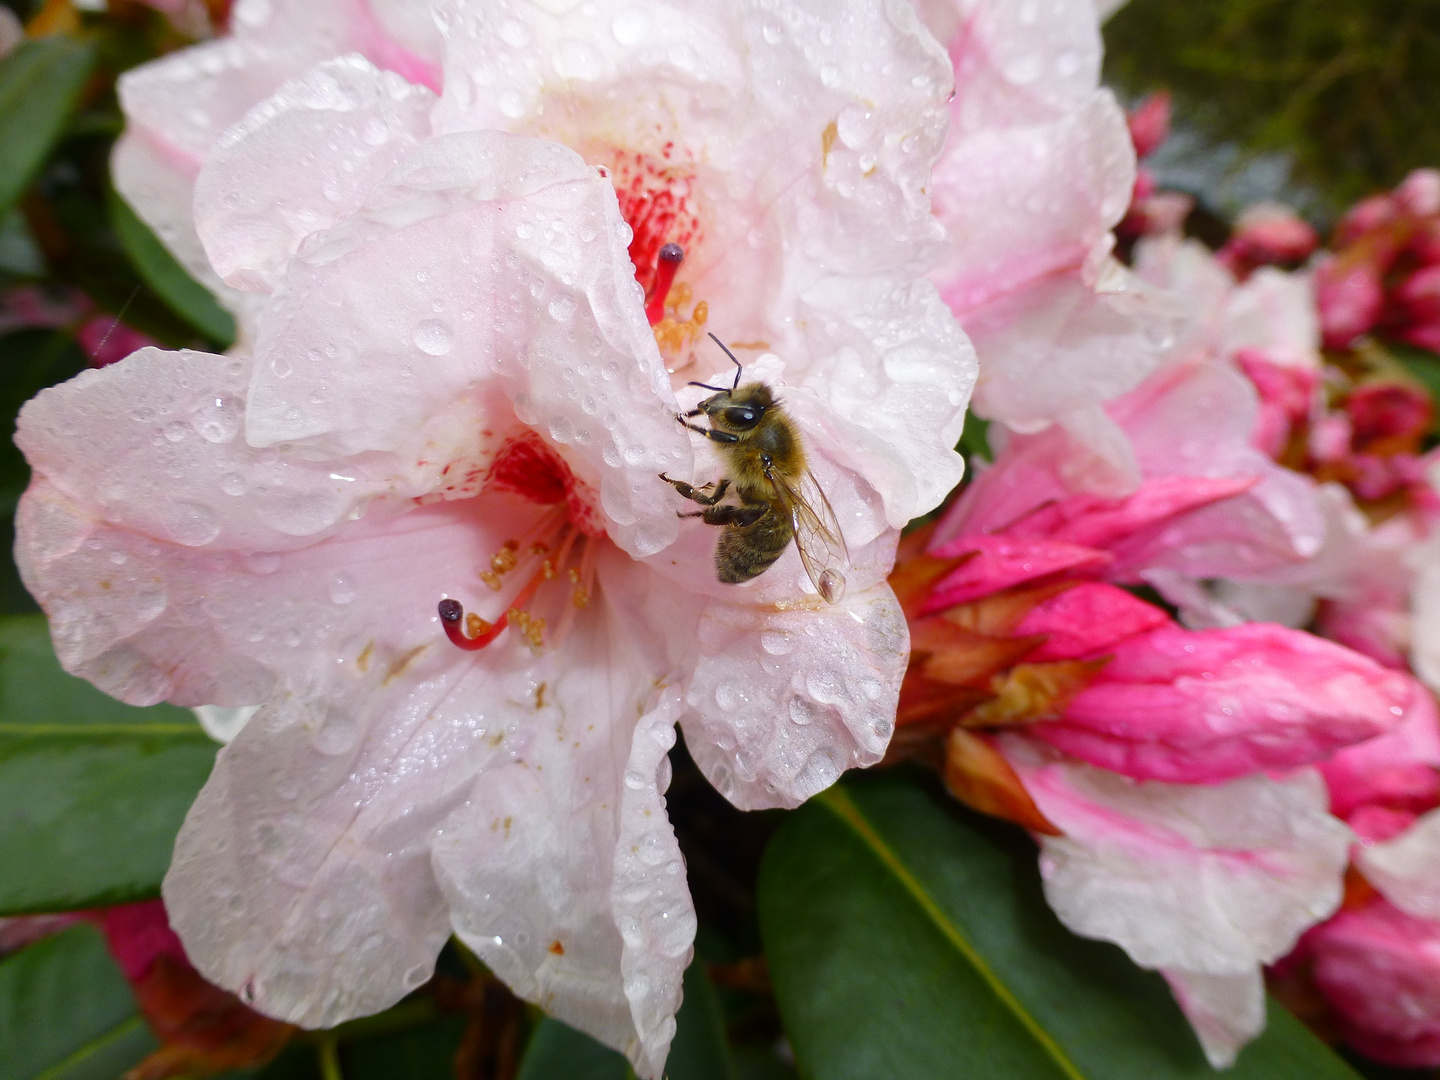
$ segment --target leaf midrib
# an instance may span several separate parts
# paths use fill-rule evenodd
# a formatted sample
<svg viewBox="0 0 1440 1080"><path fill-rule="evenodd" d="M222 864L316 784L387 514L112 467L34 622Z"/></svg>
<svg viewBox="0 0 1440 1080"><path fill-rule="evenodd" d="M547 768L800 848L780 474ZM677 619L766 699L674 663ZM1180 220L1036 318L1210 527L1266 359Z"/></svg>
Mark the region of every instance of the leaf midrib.
<svg viewBox="0 0 1440 1080"><path fill-rule="evenodd" d="M197 742L210 742L209 737L196 727L188 724L144 722L138 723L87 723L82 721L74 723L29 724L0 722L0 737L54 736L99 737L132 736L163 736L189 738Z"/></svg>
<svg viewBox="0 0 1440 1080"><path fill-rule="evenodd" d="M128 1035L139 1027L143 1027L144 1022L140 1016L136 1015L128 1018L106 1032L98 1036L34 1076L32 1080L56 1080L81 1062Z"/></svg>
<svg viewBox="0 0 1440 1080"><path fill-rule="evenodd" d="M995 973L958 926L948 916L925 888L875 830L846 791L837 785L818 795L815 800L851 829L882 864L896 879L946 939L953 945L984 980L996 997L1019 1021L1071 1080L1088 1080L1054 1039L1027 1010Z"/></svg>

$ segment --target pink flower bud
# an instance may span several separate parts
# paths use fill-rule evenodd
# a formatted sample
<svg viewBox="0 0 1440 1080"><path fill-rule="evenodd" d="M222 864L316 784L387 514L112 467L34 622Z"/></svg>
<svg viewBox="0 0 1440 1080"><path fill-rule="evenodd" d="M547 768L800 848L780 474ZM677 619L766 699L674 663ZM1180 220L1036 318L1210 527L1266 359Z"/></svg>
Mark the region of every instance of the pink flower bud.
<svg viewBox="0 0 1440 1080"><path fill-rule="evenodd" d="M1440 170L1433 168L1420 168L1411 172L1395 191L1395 199L1404 212L1420 217L1425 217L1440 214Z"/></svg>
<svg viewBox="0 0 1440 1080"><path fill-rule="evenodd" d="M1417 322L1440 322L1440 263L1422 268L1405 280L1395 292L1395 298L1408 318Z"/></svg>
<svg viewBox="0 0 1440 1080"><path fill-rule="evenodd" d="M1362 845L1371 845L1393 839L1412 825L1417 815L1409 811L1392 809L1376 805L1367 805L1358 808L1348 815L1347 823L1356 834Z"/></svg>
<svg viewBox="0 0 1440 1080"><path fill-rule="evenodd" d="M1409 245L1409 251L1421 265L1428 266L1440 263L1440 215L1428 220L1418 223Z"/></svg>
<svg viewBox="0 0 1440 1080"><path fill-rule="evenodd" d="M1397 205L1389 194L1379 194L1359 201L1343 216L1336 228L1333 242L1336 249L1347 247L1361 237L1392 222L1397 216Z"/></svg>
<svg viewBox="0 0 1440 1080"><path fill-rule="evenodd" d="M1128 115L1127 121L1137 158L1145 158L1155 151L1168 137L1171 117L1171 94L1167 91L1160 91L1150 95Z"/></svg>
<svg viewBox="0 0 1440 1080"><path fill-rule="evenodd" d="M937 583L922 610L927 613L968 602L1021 583L1047 577L1074 576L1097 573L1112 559L1108 553L1068 543L1045 539L1016 539L994 535L964 535L930 552L936 558L953 558L974 552L969 558Z"/></svg>
<svg viewBox="0 0 1440 1080"><path fill-rule="evenodd" d="M1307 935L1305 943L1312 956L1315 984L1338 1013L1346 1041L1366 1055L1386 1064L1410 1068L1440 1066L1440 922L1410 916L1384 900L1376 899L1360 908L1345 910Z"/></svg>
<svg viewBox="0 0 1440 1080"><path fill-rule="evenodd" d="M1238 219L1232 236L1217 255L1222 263L1240 278L1259 266L1272 263L1293 263L1307 258L1318 246L1318 237L1313 227L1289 208L1275 203L1262 203L1247 209Z"/></svg>
<svg viewBox="0 0 1440 1080"><path fill-rule="evenodd" d="M1440 318L1435 321L1413 325L1399 332L1399 338L1411 344L1440 354Z"/></svg>
<svg viewBox="0 0 1440 1080"><path fill-rule="evenodd" d="M1116 644L1110 664L1070 702L1059 721L1036 725L1032 732L1062 750L1089 763L1137 778L1208 784L1261 770L1284 769L1323 759L1339 748L1385 733L1399 724L1412 698L1411 681L1346 648L1306 633L1271 624L1250 624L1196 632L1170 626Z"/></svg>
<svg viewBox="0 0 1440 1080"><path fill-rule="evenodd" d="M1309 435L1308 448L1310 456L1320 462L1337 462L1343 460L1350 454L1352 433L1351 423L1348 415L1341 413L1332 413L1321 417L1312 424Z"/></svg>
<svg viewBox="0 0 1440 1080"><path fill-rule="evenodd" d="M1261 398L1260 412L1251 443L1272 458L1279 456L1288 441L1292 428L1308 418L1320 384L1320 373L1313 369L1274 363L1261 349L1245 348L1236 353L1235 360L1256 388Z"/></svg>
<svg viewBox="0 0 1440 1080"><path fill-rule="evenodd" d="M121 322L113 316L104 313L87 320L76 332L77 339L91 359L91 366L99 368L122 359L141 348L159 345L155 340Z"/></svg>
<svg viewBox="0 0 1440 1080"><path fill-rule="evenodd" d="M1409 383L1395 382L1374 382L1359 387L1346 398L1345 407L1352 423L1352 445L1358 450L1365 450L1381 440L1415 440L1428 429L1434 414L1433 404L1427 394Z"/></svg>
<svg viewBox="0 0 1440 1080"><path fill-rule="evenodd" d="M1326 347L1345 348L1359 335L1372 329L1385 303L1380 270L1371 259L1334 259L1322 265L1316 275L1316 290L1323 340Z"/></svg>
<svg viewBox="0 0 1440 1080"><path fill-rule="evenodd" d="M1164 611L1113 585L1095 582L1080 584L1036 606L1014 630L1016 636L1048 635L1046 642L1026 657L1031 662L1071 659L1096 655L1131 637L1170 624L1170 619Z"/></svg>
<svg viewBox="0 0 1440 1080"><path fill-rule="evenodd" d="M163 902L158 899L108 908L100 912L97 919L104 933L111 952L128 980L133 982L143 979L160 956L166 956L188 967L189 963L180 940L171 928Z"/></svg>

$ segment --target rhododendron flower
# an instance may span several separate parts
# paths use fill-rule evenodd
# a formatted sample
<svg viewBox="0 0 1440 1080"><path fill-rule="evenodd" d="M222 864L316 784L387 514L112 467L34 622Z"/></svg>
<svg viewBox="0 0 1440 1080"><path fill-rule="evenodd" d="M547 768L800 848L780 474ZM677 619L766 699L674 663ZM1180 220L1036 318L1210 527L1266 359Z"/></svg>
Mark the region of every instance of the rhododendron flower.
<svg viewBox="0 0 1440 1080"><path fill-rule="evenodd" d="M1135 157L1124 113L1109 91L1098 86L1102 47L1093 0L1062 0L1041 10L999 0L930 0L921 9L936 38L948 44L956 79L951 135L931 183L937 213L951 239L944 263L931 275L972 338L982 362L974 407L980 415L1028 432L1058 421L1105 453L1116 440L1100 404L1134 387L1155 365L1171 337L1175 311L1111 257L1112 229L1125 212L1135 180Z"/></svg>
<svg viewBox="0 0 1440 1080"><path fill-rule="evenodd" d="M1302 932L1337 909L1342 896L1341 878L1353 834L1327 813L1324 785L1314 770L1302 770L1278 781L1257 774L1214 786L1139 782L1049 753L1020 736L1006 735L999 742L1040 812L1062 835L1039 835L1041 872L1047 901L1073 932L1118 943L1139 964L1164 973L1214 1067L1231 1065L1240 1047L1263 1030L1265 1013L1261 966L1288 953Z"/></svg>
<svg viewBox="0 0 1440 1080"><path fill-rule="evenodd" d="M1403 1068L1432 1068L1440 1064L1440 921L1413 917L1379 897L1361 907L1345 910L1307 934L1304 945L1316 986L1338 1013L1340 1032L1347 1043L1378 1061Z"/></svg>
<svg viewBox="0 0 1440 1080"><path fill-rule="evenodd" d="M19 438L37 476L21 507L20 559L68 667L127 700L262 707L226 748L181 833L164 896L196 968L272 1015L313 1027L384 1007L424 980L452 930L517 992L628 1054L643 1077L661 1074L695 922L663 796L676 721L705 774L740 807L793 805L885 751L907 653L904 620L886 581L900 525L935 505L960 478L956 441L975 367L967 342L923 274L935 228L923 190L944 129L949 69L908 8L850 4L792 22L742 3L698 14L658 3L555 14L538 6L452 4L443 9L441 95L352 55L326 61L283 84L213 142L192 136L197 234L215 271L255 296L248 344L230 358L148 351L43 394L24 411ZM814 594L792 546L771 570L742 588L715 580L713 529L676 520L683 505L656 474L709 480L721 463L674 421L706 391L671 386L730 365L693 349L703 324L738 344L748 375L778 387L849 545L848 590L833 606ZM291 43L269 37L291 23L242 4L234 17L249 36L133 76L131 97L191 95L227 108L336 35ZM191 121L156 107L133 145ZM167 184L180 173L137 152L129 166Z"/></svg>
<svg viewBox="0 0 1440 1080"><path fill-rule="evenodd" d="M1052 539L964 533L939 545L922 529L907 537L891 578L911 626L912 658L901 690L897 740L890 753L934 762L937 737L947 787L975 809L1020 823L1038 836L1047 898L1072 931L1119 942L1139 964L1163 971L1213 1064L1224 1065L1264 1026L1262 966L1289 952L1299 935L1338 906L1352 833L1326 811L1326 787L1313 769L1274 779L1267 770L1308 765L1375 733L1403 731L1406 748L1423 741L1434 703L1412 680L1327 641L1284 627L1255 625L1192 632L1174 625L1164 611L1111 584L1085 579L1109 572L1110 553ZM1112 507L1074 504L1074 516L1059 515L1077 535L1107 535L1125 515ZM1358 775L1368 764L1358 757L1347 764Z"/></svg>

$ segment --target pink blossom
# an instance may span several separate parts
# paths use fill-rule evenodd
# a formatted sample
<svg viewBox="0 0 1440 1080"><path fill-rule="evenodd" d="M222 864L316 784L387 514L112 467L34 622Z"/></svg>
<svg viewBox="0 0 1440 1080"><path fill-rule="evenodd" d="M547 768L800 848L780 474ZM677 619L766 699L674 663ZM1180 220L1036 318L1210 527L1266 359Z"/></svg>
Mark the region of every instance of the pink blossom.
<svg viewBox="0 0 1440 1080"><path fill-rule="evenodd" d="M1169 305L1110 257L1112 229L1126 211L1135 181L1135 157L1122 108L1098 82L1102 48L1095 5L1089 0L1061 0L1038 19L1006 0L935 0L922 6L927 25L948 46L956 77L949 141L934 171L931 188L937 215L949 233L947 255L932 277L972 338L983 364L974 402L977 414L1029 432L1058 420L1087 435L1110 428L1098 405L1131 388L1153 368L1169 339L1174 315Z"/></svg>
<svg viewBox="0 0 1440 1080"><path fill-rule="evenodd" d="M1247 208L1237 219L1231 237L1216 255L1219 261L1242 280L1258 267L1272 263L1296 263L1309 257L1319 244L1315 229L1288 207L1274 203L1260 203Z"/></svg>
<svg viewBox="0 0 1440 1080"><path fill-rule="evenodd" d="M1400 212L1393 195L1382 193L1360 200L1345 213L1336 227L1333 242L1335 249L1347 247L1367 234L1377 231L1393 222Z"/></svg>
<svg viewBox="0 0 1440 1080"><path fill-rule="evenodd" d="M1412 171L1395 190L1394 197L1401 210L1406 213L1419 217L1440 215L1440 170L1433 168L1420 168Z"/></svg>
<svg viewBox="0 0 1440 1080"><path fill-rule="evenodd" d="M1440 319L1440 265L1430 265L1422 268L1407 278L1396 291L1395 298L1404 309L1409 320L1422 323L1430 323Z"/></svg>
<svg viewBox="0 0 1440 1080"><path fill-rule="evenodd" d="M111 953L127 979L132 982L140 981L148 974L155 963L162 956L189 966L182 944L171 928L162 901L152 900L106 908L96 914L96 919L105 934Z"/></svg>
<svg viewBox="0 0 1440 1080"><path fill-rule="evenodd" d="M1377 1061L1404 1068L1428 1068L1440 1065L1440 921L1414 917L1379 898L1357 909L1345 910L1307 935L1304 943L1312 959L1315 984L1338 1012L1343 1036L1350 1045Z"/></svg>
<svg viewBox="0 0 1440 1080"><path fill-rule="evenodd" d="M1380 735L1398 726L1413 694L1407 679L1333 643L1276 625L1249 624L1225 629L1192 631L1170 626L1128 639L1106 649L1113 657L1092 683L1068 703L1060 720L1035 726L1034 734L1074 757L1131 777L1187 783L1206 783L1314 762L1341 747Z"/></svg>
<svg viewBox="0 0 1440 1080"><path fill-rule="evenodd" d="M77 339L90 357L93 366L101 367L119 360L140 349L157 343L147 335L135 330L112 316L102 314L93 317L82 324L76 332Z"/></svg>
<svg viewBox="0 0 1440 1080"><path fill-rule="evenodd" d="M1232 1064L1240 1047L1263 1029L1265 1010L1261 967L1290 951L1300 934L1339 906L1350 831L1325 812L1325 789L1314 771L1302 770L1278 781L1258 774L1210 786L1139 781L1068 760L1022 736L1005 735L997 742L1039 810L1063 835L1039 835L1041 875L1047 900L1065 925L1080 935L1116 942L1140 965L1164 973L1215 1068Z"/></svg>
<svg viewBox="0 0 1440 1080"><path fill-rule="evenodd" d="M1101 582L1091 582L1078 585L1037 605L1015 628L1015 636L1045 635L1045 642L1025 657L1030 662L1072 659L1103 654L1125 640L1170 624L1170 620L1160 608L1139 599L1125 590Z"/></svg>
<svg viewBox="0 0 1440 1080"><path fill-rule="evenodd" d="M1000 533L1015 538L1035 536L1109 550L1113 560L1104 576L1118 582L1150 581L1158 570L1194 578L1262 572L1301 561L1319 549L1325 528L1310 481L1278 466L1250 444L1259 404L1252 386L1234 370L1198 362L1161 372L1105 409L1125 441L1121 451L1134 460L1142 482L1128 488L1095 453L1059 426L1038 434L1005 439L994 464L980 472L936 529L931 550L953 547L961 536Z"/></svg>
<svg viewBox="0 0 1440 1080"><path fill-rule="evenodd" d="M1338 257L1324 263L1318 268L1316 280L1318 307L1325 345L1332 348L1346 348L1357 337L1373 328L1381 314L1384 304L1381 270L1372 259L1360 257Z"/></svg>
<svg viewBox="0 0 1440 1080"><path fill-rule="evenodd" d="M943 133L951 72L907 7L846 4L798 27L779 24L760 5L723 4L699 17L661 2L555 12L454 1L441 12L446 34L410 32L416 8L240 4L236 38L175 55L128 77L122 93L134 122L116 164L151 219L179 222L217 275L250 298L235 356L142 352L45 393L25 408L19 437L37 476L20 509L20 559L68 667L128 701L262 707L227 747L182 830L164 892L173 923L198 970L269 1013L313 1027L387 1006L427 977L441 943L456 932L517 992L628 1054L644 1078L661 1074L695 925L682 864L663 806L674 724L715 786L740 806L793 805L885 751L907 655L905 621L886 582L901 524L939 502L961 476L955 445L974 373L973 353L924 274L936 249L925 185ZM747 375L780 388L849 547L848 590L833 606L817 597L793 550L746 587L715 580L713 529L675 517L686 505L655 475L717 479L722 462L674 418L709 392L682 384L731 376L727 361L695 344L701 323L740 345ZM684 261L671 289L652 256L664 237L684 237ZM435 605L443 596L494 625L442 624ZM309 64L358 43L389 72L353 55ZM179 204L193 189L195 222Z"/></svg>
<svg viewBox="0 0 1440 1080"><path fill-rule="evenodd" d="M1317 763L1329 788L1332 812L1347 819L1357 809L1372 802L1419 811L1426 809L1440 798L1440 722L1433 697L1425 688L1417 686L1401 725L1383 735L1341 749L1328 759Z"/></svg>
<svg viewBox="0 0 1440 1080"><path fill-rule="evenodd" d="M1274 363L1259 349L1242 349L1236 356L1236 363L1255 386L1260 396L1260 410L1253 439L1255 447L1273 458L1278 458L1284 450L1293 431L1307 420L1316 403L1320 384L1320 374L1314 369Z"/></svg>
<svg viewBox="0 0 1440 1080"><path fill-rule="evenodd" d="M1156 151L1168 137L1171 119L1171 95L1166 91L1159 91L1148 96L1127 115L1127 125L1137 158L1145 158Z"/></svg>

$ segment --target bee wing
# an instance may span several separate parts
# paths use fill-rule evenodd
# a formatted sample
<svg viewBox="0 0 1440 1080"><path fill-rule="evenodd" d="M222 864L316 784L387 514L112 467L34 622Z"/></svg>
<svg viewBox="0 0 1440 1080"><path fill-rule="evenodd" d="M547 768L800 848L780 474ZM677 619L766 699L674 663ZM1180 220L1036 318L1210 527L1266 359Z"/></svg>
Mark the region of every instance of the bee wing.
<svg viewBox="0 0 1440 1080"><path fill-rule="evenodd" d="M808 468L795 485L780 477L774 479L790 513L796 546L807 574L819 594L829 603L837 603L843 595L845 584L842 570L848 565L849 555L837 518L826 496Z"/></svg>

